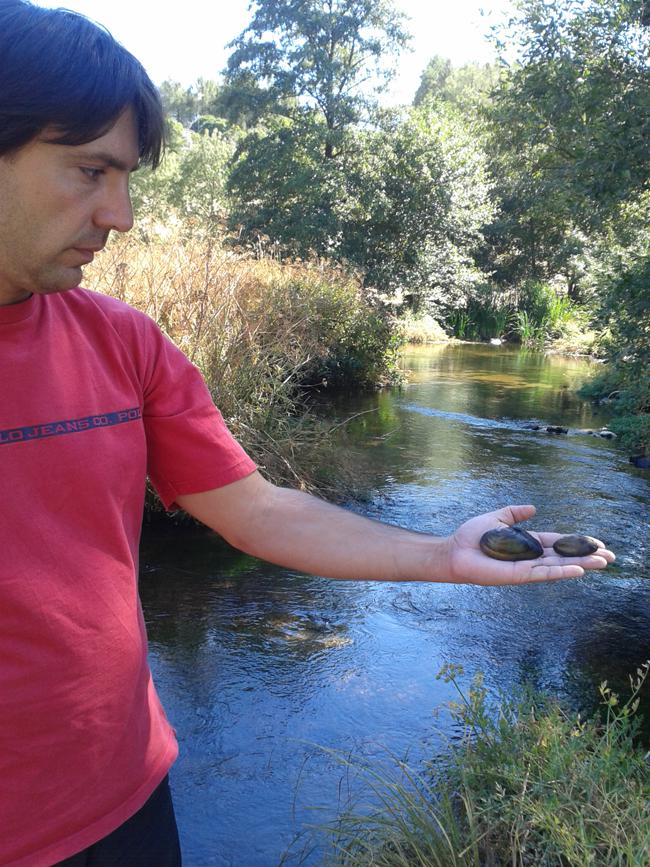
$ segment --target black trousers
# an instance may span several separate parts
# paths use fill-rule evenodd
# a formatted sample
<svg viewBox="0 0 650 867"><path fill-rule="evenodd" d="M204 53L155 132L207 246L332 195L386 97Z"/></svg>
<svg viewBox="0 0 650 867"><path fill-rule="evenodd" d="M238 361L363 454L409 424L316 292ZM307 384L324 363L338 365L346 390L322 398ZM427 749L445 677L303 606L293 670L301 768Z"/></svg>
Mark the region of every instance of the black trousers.
<svg viewBox="0 0 650 867"><path fill-rule="evenodd" d="M167 776L139 811L109 835L81 852L59 863L53 867L181 867L181 856L178 833Z"/></svg>

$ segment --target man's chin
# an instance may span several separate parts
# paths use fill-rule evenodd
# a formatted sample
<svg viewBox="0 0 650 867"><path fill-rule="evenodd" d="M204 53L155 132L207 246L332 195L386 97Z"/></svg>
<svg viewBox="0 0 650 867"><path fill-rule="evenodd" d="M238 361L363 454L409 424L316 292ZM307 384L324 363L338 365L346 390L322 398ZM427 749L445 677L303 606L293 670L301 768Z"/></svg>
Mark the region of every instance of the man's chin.
<svg viewBox="0 0 650 867"><path fill-rule="evenodd" d="M81 267L67 267L56 274L52 274L49 279L45 280L38 290L39 294L51 294L70 290L79 287L83 279L83 275Z"/></svg>

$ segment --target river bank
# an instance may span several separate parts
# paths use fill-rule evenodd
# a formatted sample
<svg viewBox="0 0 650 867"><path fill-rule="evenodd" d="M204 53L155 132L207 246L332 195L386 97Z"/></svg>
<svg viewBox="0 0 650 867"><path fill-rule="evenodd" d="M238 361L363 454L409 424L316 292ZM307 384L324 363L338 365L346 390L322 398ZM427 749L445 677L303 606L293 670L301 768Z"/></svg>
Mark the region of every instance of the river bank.
<svg viewBox="0 0 650 867"><path fill-rule="evenodd" d="M201 370L216 402L233 433L271 481L316 492L332 500L365 499L367 488L349 454L331 434L347 426L346 419L338 419L334 427L327 418L327 405L350 390L369 391L401 381L400 359L407 350L406 338L421 340L419 345L464 345L458 338L450 339L432 317L407 317L400 320L387 314L383 301L363 288L359 275L324 262L281 262L237 254L211 239L196 240L172 234L161 239L123 238L114 241L88 271L88 287L120 298L149 314ZM611 422L627 459L642 455L645 447L639 440L637 419L633 419L628 437L625 419L617 429L615 418ZM532 407L528 422L564 428L569 424L562 411L545 418ZM501 345L479 344L501 353L517 352L512 344L501 341ZM162 509L151 488L147 495L147 513ZM601 428L610 424L614 403L603 410ZM584 387L589 375L586 368L584 377L570 386L575 390ZM559 352L563 358L569 347L564 343Z"/></svg>
<svg viewBox="0 0 650 867"><path fill-rule="evenodd" d="M278 483L335 494L338 483L323 468L337 463L327 441L327 429L308 408L312 394L343 389L365 389L397 381L400 338L394 323L386 314L377 298L363 289L358 273L326 262L281 262L232 252L218 240L188 238L177 232L158 238L123 237L115 239L86 272L86 287L119 298L152 317L200 370L231 431L269 478ZM155 507L155 498L148 496L149 507Z"/></svg>
<svg viewBox="0 0 650 867"><path fill-rule="evenodd" d="M389 315L384 301L362 286L360 274L326 262L282 262L233 253L218 240L184 237L180 230L161 237L117 238L87 271L88 287L117 297L148 313L202 371L214 398L234 434L271 480L321 493L339 500L353 492L352 475L342 452L331 447L328 427L313 410L315 404L340 391L373 389L399 383L400 355L408 341L421 345L464 342L448 334L432 316ZM544 347L547 352L583 357L592 345L592 333L580 329L578 320L565 318L562 335ZM159 508L154 494L148 493L148 508ZM490 341L511 348L501 337ZM494 317L484 315L485 325L492 325Z"/></svg>
<svg viewBox="0 0 650 867"><path fill-rule="evenodd" d="M456 687L458 696L449 709L461 732L446 754L418 770L396 762L391 769L367 768L362 772L376 803L342 814L332 828L332 853L325 863L342 867L373 865L377 867L466 867L562 864L572 867L643 867L650 852L650 773L637 710L650 665L648 661L632 674L626 696L619 696L604 683L599 686L600 712L592 717L568 711L557 701L542 693L529 690L499 697L497 708L489 702L483 676L476 674L467 690L457 682L463 668L446 664L438 675Z"/></svg>

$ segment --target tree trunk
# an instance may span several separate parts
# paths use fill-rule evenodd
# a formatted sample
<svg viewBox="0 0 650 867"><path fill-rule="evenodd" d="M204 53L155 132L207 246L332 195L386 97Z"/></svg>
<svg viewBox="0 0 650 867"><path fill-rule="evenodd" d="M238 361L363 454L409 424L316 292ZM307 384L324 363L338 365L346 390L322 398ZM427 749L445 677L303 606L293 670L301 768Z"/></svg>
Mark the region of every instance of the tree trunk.
<svg viewBox="0 0 650 867"><path fill-rule="evenodd" d="M530 262L532 279L537 281L537 259L536 240L534 224L532 218L529 222L530 242Z"/></svg>

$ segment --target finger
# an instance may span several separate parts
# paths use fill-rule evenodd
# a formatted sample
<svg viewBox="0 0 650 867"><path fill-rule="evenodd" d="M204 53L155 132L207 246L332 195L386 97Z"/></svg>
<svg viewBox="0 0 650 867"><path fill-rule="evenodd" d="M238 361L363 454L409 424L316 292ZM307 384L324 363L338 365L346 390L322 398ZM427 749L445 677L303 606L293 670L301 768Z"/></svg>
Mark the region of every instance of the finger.
<svg viewBox="0 0 650 867"><path fill-rule="evenodd" d="M616 558L616 554L608 549L603 548L599 548L597 552L595 552L595 556L599 556L604 558L608 564L615 562Z"/></svg>
<svg viewBox="0 0 650 867"><path fill-rule="evenodd" d="M510 526L519 522L528 520L536 514L536 507L532 505L509 505L493 513L496 519Z"/></svg>
<svg viewBox="0 0 650 867"><path fill-rule="evenodd" d="M594 565L592 561L601 560L605 563L605 566L615 562L616 558L615 554L607 549L600 548L591 555L580 557L565 557L558 555L551 549L545 552L545 558L551 563L557 563L561 565L576 564L583 566L585 569L604 568L602 565Z"/></svg>
<svg viewBox="0 0 650 867"><path fill-rule="evenodd" d="M565 557L558 555L552 547L552 542L557 538L556 534L548 533L534 534L540 541L544 549L544 556L555 562L567 564L572 563L578 563L583 566L584 557ZM603 546L605 545L598 540L594 540L601 546L590 556L602 558L608 565L616 561L616 554ZM584 568L603 568L598 566L588 566Z"/></svg>
<svg viewBox="0 0 650 867"><path fill-rule="evenodd" d="M567 534L561 534L554 532L538 532L534 531L532 534L538 538L544 548L551 548L555 541ZM599 549L606 550L605 543L595 537L589 536L588 538L593 539L594 542L598 544Z"/></svg>
<svg viewBox="0 0 650 867"><path fill-rule="evenodd" d="M540 562L517 574L516 577L518 582L525 583L532 583L581 578L584 574L584 569L577 564L547 565Z"/></svg>
<svg viewBox="0 0 650 867"><path fill-rule="evenodd" d="M598 553L584 557L561 557L553 552L546 554L546 551L543 560L544 565L557 565L561 566L568 565L575 565L579 566L585 570L593 570L606 568L610 561L607 557L602 556ZM610 551L605 553L611 554Z"/></svg>

